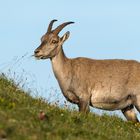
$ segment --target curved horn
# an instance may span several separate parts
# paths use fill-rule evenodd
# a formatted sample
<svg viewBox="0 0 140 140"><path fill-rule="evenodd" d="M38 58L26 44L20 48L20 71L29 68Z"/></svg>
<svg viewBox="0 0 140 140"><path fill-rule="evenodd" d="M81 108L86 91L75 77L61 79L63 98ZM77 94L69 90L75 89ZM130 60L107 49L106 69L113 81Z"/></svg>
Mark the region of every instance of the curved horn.
<svg viewBox="0 0 140 140"><path fill-rule="evenodd" d="M47 33L50 33L52 29L53 23L58 20L55 19L51 21L48 27Z"/></svg>
<svg viewBox="0 0 140 140"><path fill-rule="evenodd" d="M53 31L54 34L59 34L60 31L66 26L70 24L73 24L75 22L66 22L60 25L54 30Z"/></svg>

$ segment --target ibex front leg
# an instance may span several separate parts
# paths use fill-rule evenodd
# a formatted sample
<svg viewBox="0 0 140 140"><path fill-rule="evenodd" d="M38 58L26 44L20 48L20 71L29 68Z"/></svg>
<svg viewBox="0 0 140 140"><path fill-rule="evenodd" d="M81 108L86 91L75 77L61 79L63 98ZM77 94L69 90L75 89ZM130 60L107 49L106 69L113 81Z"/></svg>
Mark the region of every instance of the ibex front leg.
<svg viewBox="0 0 140 140"><path fill-rule="evenodd" d="M78 105L79 107L79 112L88 113L90 112L89 103L89 101L80 100Z"/></svg>

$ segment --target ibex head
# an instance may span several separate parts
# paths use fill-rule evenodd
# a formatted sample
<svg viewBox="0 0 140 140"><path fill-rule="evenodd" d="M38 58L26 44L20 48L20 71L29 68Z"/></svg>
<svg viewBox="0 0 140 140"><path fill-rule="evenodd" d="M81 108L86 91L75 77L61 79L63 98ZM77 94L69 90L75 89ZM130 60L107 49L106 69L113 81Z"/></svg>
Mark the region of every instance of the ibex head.
<svg viewBox="0 0 140 140"><path fill-rule="evenodd" d="M61 47L65 41L66 40L67 40L70 34L69 30L68 32L67 32L61 37L58 36L59 32L66 26L69 24L75 23L73 22L66 22L58 26L56 29L52 30L53 23L58 20L52 20L49 25L48 28L48 29L45 35L42 36L41 40L41 44L34 52L36 58L40 59L44 59L51 58L55 56L60 52L58 51L62 48Z"/></svg>

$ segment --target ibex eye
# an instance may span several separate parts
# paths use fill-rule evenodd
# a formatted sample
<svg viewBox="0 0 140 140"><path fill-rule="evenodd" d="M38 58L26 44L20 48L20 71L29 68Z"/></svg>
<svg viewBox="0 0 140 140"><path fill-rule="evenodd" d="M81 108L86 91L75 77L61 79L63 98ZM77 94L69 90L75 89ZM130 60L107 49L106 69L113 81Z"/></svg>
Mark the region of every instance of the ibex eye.
<svg viewBox="0 0 140 140"><path fill-rule="evenodd" d="M52 40L53 45L54 44L59 42L55 40Z"/></svg>

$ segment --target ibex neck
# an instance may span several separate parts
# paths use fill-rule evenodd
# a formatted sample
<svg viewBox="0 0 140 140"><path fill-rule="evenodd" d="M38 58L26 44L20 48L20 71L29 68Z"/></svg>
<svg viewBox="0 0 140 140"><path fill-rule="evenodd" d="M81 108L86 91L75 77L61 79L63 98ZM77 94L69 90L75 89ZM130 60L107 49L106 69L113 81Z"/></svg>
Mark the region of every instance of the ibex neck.
<svg viewBox="0 0 140 140"><path fill-rule="evenodd" d="M64 52L63 49L61 49L56 56L51 59L52 63L55 63L57 60L57 63L65 63L65 60L66 62L68 58L66 57Z"/></svg>
<svg viewBox="0 0 140 140"><path fill-rule="evenodd" d="M71 59L68 59L65 55L62 49L61 49L57 55L58 56L56 56L51 60L54 73L55 76L58 81L58 82L63 93L64 93L64 90L65 92L70 84L71 80L70 76L71 78Z"/></svg>
<svg viewBox="0 0 140 140"><path fill-rule="evenodd" d="M65 55L63 50L61 47L61 49L57 55L51 59L52 64L54 72L55 73L61 73L62 72L64 67L65 67L66 62L67 64L68 59Z"/></svg>

